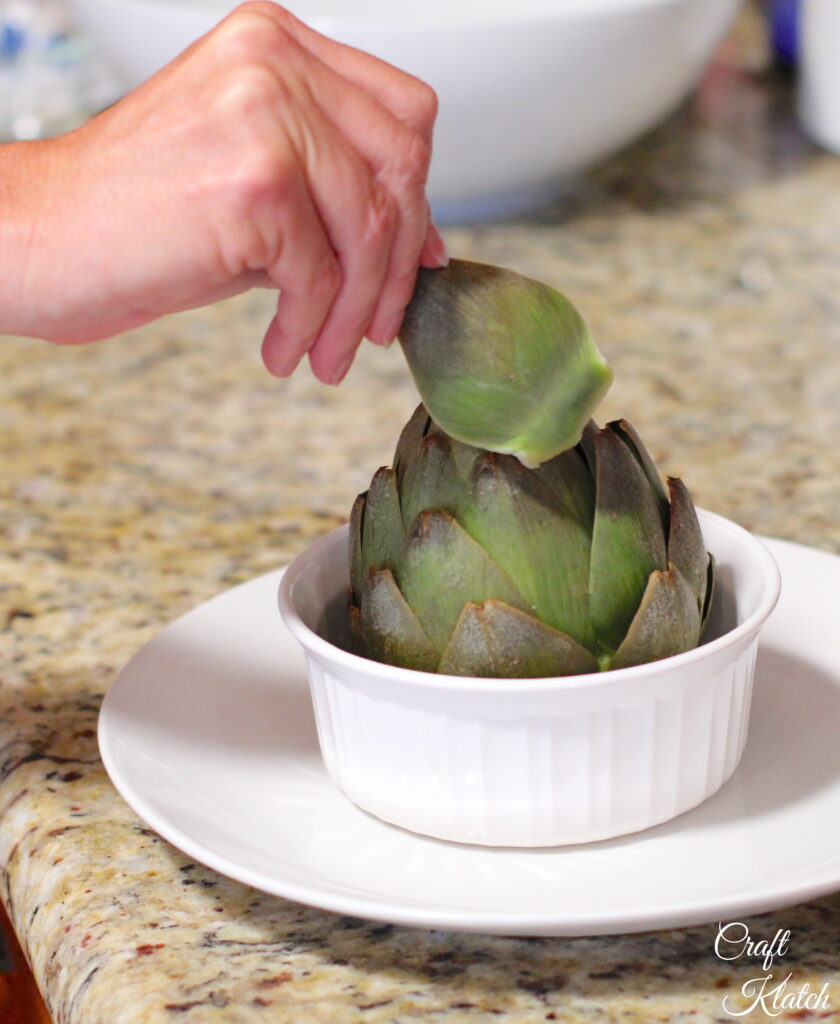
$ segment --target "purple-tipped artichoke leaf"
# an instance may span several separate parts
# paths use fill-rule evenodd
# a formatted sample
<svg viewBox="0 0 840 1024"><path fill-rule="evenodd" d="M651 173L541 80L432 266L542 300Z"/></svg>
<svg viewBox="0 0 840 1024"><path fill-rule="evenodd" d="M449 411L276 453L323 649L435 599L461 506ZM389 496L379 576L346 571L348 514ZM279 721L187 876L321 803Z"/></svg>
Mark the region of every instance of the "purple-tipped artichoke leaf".
<svg viewBox="0 0 840 1024"><path fill-rule="evenodd" d="M578 449L583 456L587 464L591 478L594 480L596 471L595 440L600 430L600 428L594 419L590 419L584 427Z"/></svg>
<svg viewBox="0 0 840 1024"><path fill-rule="evenodd" d="M707 585L709 558L694 505L687 489L680 479L669 477L668 482L670 498L670 525L668 543L668 558L680 571L692 588L700 611L704 609Z"/></svg>
<svg viewBox="0 0 840 1024"><path fill-rule="evenodd" d="M709 619L711 609L715 599L715 581L716 563L713 555L708 553L707 578L704 601L701 613L700 637L702 638L705 634Z"/></svg>
<svg viewBox="0 0 840 1024"><path fill-rule="evenodd" d="M670 514L668 498L660 475L657 470L655 465L635 428L625 419L612 422L608 425L624 442L636 459L645 475L657 499L662 517L663 528L667 529Z"/></svg>
<svg viewBox="0 0 840 1024"><path fill-rule="evenodd" d="M651 573L642 600L626 634L611 663L611 668L621 668L650 662L681 653L697 646L700 635L700 614L692 588L680 571L670 564L667 571L656 570Z"/></svg>
<svg viewBox="0 0 840 1024"><path fill-rule="evenodd" d="M569 637L528 614L501 601L489 600L480 605L468 603L460 615L451 639L444 651L438 668L438 672L469 676L514 677L531 678L558 675L574 675L598 670L598 664L592 654Z"/></svg>
<svg viewBox="0 0 840 1024"><path fill-rule="evenodd" d="M441 652L447 644L462 609L469 602L480 603L493 597L524 609L528 608L525 600L507 575L451 515L441 511L424 511L417 518L411 529L399 582L402 593L436 648Z"/></svg>
<svg viewBox="0 0 840 1024"><path fill-rule="evenodd" d="M550 287L502 268L452 259L447 267L433 270L420 268L415 291L398 335L425 406L434 420L450 435L468 444L516 456L533 467L576 444L593 410L611 383L612 373L597 350L584 322L569 300Z"/></svg>
<svg viewBox="0 0 840 1024"><path fill-rule="evenodd" d="M354 595L359 601L363 588L367 568L364 563L362 536L366 501L368 491L358 495L354 502L351 511L349 527L349 541L351 584Z"/></svg>
<svg viewBox="0 0 840 1024"><path fill-rule="evenodd" d="M359 624L368 656L388 664L432 672L436 669L439 656L399 589L392 573L388 569L379 571L373 570L367 575L362 596Z"/></svg>
<svg viewBox="0 0 840 1024"><path fill-rule="evenodd" d="M604 649L614 651L621 642L638 607L652 571L666 568L667 558L665 535L657 497L637 460L618 433L607 426L596 436L596 506L592 542L589 584L591 616L596 635Z"/></svg>

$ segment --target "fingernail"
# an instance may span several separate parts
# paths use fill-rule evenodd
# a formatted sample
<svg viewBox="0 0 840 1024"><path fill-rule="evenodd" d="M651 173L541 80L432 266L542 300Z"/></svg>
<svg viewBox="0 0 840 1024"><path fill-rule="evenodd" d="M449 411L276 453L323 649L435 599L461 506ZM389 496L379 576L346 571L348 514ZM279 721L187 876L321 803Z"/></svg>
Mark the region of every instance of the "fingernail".
<svg viewBox="0 0 840 1024"><path fill-rule="evenodd" d="M440 267L446 267L449 263L449 258L445 242L433 222L429 224L429 250L430 254L438 263Z"/></svg>
<svg viewBox="0 0 840 1024"><path fill-rule="evenodd" d="M338 385L345 377L353 361L355 353L351 352L339 365L338 369L333 374L330 380L331 385Z"/></svg>
<svg viewBox="0 0 840 1024"><path fill-rule="evenodd" d="M283 362L276 364L272 367L272 371L273 375L282 378L287 378L291 376L299 364L300 360L284 360Z"/></svg>
<svg viewBox="0 0 840 1024"><path fill-rule="evenodd" d="M385 323L384 328L371 330L365 335L371 343L384 348L391 346L398 336L405 314L405 310L400 310L398 314Z"/></svg>
<svg viewBox="0 0 840 1024"><path fill-rule="evenodd" d="M288 345L282 335L277 325L276 320L272 320L264 336L262 348L263 360L269 372L276 377L285 378L291 376L299 363L301 358L294 348Z"/></svg>
<svg viewBox="0 0 840 1024"><path fill-rule="evenodd" d="M379 347L386 347L391 343L384 332L374 332L373 334L369 333L365 335L366 339L371 343Z"/></svg>

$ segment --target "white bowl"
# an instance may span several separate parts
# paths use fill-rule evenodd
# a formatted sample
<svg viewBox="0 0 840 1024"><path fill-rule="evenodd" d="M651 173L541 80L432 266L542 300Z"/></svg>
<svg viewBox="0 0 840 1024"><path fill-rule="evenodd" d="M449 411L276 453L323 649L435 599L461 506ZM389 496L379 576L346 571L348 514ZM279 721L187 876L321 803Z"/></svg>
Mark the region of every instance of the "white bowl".
<svg viewBox="0 0 840 1024"><path fill-rule="evenodd" d="M741 527L712 513L699 511L703 534L717 562L717 591L707 641L697 649L647 665L581 676L535 679L492 679L438 675L388 666L345 652L316 633L327 608L348 593L347 527L339 528L313 544L286 569L279 593L280 610L288 628L304 647L323 760L332 779L353 802L381 819L425 835L466 843L499 846L549 846L592 841L634 832L670 819L709 798L730 776L741 758L746 738L758 635L779 596L780 576L774 560L761 543Z"/></svg>
<svg viewBox="0 0 840 1024"><path fill-rule="evenodd" d="M288 7L317 30L374 54L430 83L441 100L428 193L438 221L469 220L512 213L541 204L557 193L569 177L640 135L670 112L694 87L736 8L739 0L428 0L413 5L391 0L289 0ZM70 0L76 14L131 87L148 77L235 6L234 0Z"/></svg>

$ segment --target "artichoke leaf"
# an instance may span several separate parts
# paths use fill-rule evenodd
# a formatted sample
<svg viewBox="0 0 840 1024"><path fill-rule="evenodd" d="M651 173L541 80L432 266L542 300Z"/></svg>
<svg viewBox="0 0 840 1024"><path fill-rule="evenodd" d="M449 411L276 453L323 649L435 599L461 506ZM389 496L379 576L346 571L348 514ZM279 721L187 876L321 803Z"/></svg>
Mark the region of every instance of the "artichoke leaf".
<svg viewBox="0 0 840 1024"><path fill-rule="evenodd" d="M398 582L405 599L436 648L441 652L448 642L462 608L469 602L480 603L491 598L497 598L524 610L529 607L509 577L451 515L442 510L421 512L412 526Z"/></svg>
<svg viewBox="0 0 840 1024"><path fill-rule="evenodd" d="M668 543L668 558L680 571L691 586L701 613L705 606L709 558L694 505L687 489L680 479L668 477L668 483L670 498L670 525Z"/></svg>
<svg viewBox="0 0 840 1024"><path fill-rule="evenodd" d="M457 675L508 678L513 677L530 678L578 674L598 671L598 664L592 654L569 637L526 613L499 600L488 600L482 604L468 603L461 613L451 639L444 651L438 667L438 672Z"/></svg>
<svg viewBox="0 0 840 1024"><path fill-rule="evenodd" d="M605 651L615 651L622 640L638 607L652 571L665 569L667 565L666 543L658 499L636 457L617 432L608 425L596 436L596 509L593 530L589 582L591 616L596 635Z"/></svg>
<svg viewBox="0 0 840 1024"><path fill-rule="evenodd" d="M589 469L590 475L594 481L596 469L595 441L600 429L594 419L590 419L584 428L578 447L578 449L583 456Z"/></svg>
<svg viewBox="0 0 840 1024"><path fill-rule="evenodd" d="M365 573L371 569L389 568L397 572L404 545L404 531L399 498L394 470L388 467L381 467L373 477L365 502L361 531L363 568Z"/></svg>
<svg viewBox="0 0 840 1024"><path fill-rule="evenodd" d="M546 462L532 472L550 489L557 504L574 514L590 535L593 526L595 503L595 485L584 455L579 446L565 452Z"/></svg>
<svg viewBox="0 0 840 1024"><path fill-rule="evenodd" d="M640 605L624 639L616 652L610 667L621 668L650 662L681 653L697 646L700 635L700 614L692 588L678 568L670 563L667 571L656 570L651 573Z"/></svg>
<svg viewBox="0 0 840 1024"><path fill-rule="evenodd" d="M514 458L487 452L476 460L470 484L457 515L467 532L510 577L536 617L585 645L591 640L588 606L589 563L591 537L589 529L581 524L576 515L557 501L554 494L535 473L526 469Z"/></svg>
<svg viewBox="0 0 840 1024"><path fill-rule="evenodd" d="M407 361L428 413L446 432L464 443L517 457L532 467L577 444L591 413L611 383L612 373L597 349L581 316L564 295L545 285L505 269L453 259L446 268L419 270L414 292L398 335Z"/></svg>
<svg viewBox="0 0 840 1024"><path fill-rule="evenodd" d="M451 457L458 473L464 484L469 477L476 459L484 450L457 440L443 431L437 424L430 420L430 424L428 432L428 436L439 436L447 440Z"/></svg>
<svg viewBox="0 0 840 1024"><path fill-rule="evenodd" d="M402 430L396 446L393 462L393 467L396 473L398 486L401 487L406 467L411 463L421 442L432 424L427 411L421 402L416 408L411 417Z"/></svg>
<svg viewBox="0 0 840 1024"><path fill-rule="evenodd" d="M713 555L708 553L707 578L704 603L701 612L701 616L700 637L702 638L705 634L711 610L715 596L715 581L716 563Z"/></svg>
<svg viewBox="0 0 840 1024"><path fill-rule="evenodd" d="M441 509L453 515L464 487L464 482L453 460L449 439L441 432L429 431L417 447L413 459L406 465L400 486L400 503L404 525L407 530L423 509Z"/></svg>
<svg viewBox="0 0 840 1024"><path fill-rule="evenodd" d="M351 586L354 594L359 601L363 590L366 570L364 563L362 537L367 491L357 496L351 510L349 526L349 543Z"/></svg>
<svg viewBox="0 0 840 1024"><path fill-rule="evenodd" d="M633 454L645 475L657 499L662 517L663 527L667 528L669 521L670 512L668 499L660 476L654 463L640 437L633 426L625 418L607 424L613 431L621 437L627 447Z"/></svg>
<svg viewBox="0 0 840 1024"><path fill-rule="evenodd" d="M398 666L433 672L436 668L439 656L422 627L401 593L390 570L372 570L366 577L358 620L361 635L364 639L367 655L379 661Z"/></svg>

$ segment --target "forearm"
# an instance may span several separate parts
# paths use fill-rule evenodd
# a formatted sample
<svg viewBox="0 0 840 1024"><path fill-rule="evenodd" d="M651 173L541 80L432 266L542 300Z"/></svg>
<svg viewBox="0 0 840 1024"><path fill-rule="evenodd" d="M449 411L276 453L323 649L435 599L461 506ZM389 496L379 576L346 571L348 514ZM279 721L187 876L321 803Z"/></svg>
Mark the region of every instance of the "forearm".
<svg viewBox="0 0 840 1024"><path fill-rule="evenodd" d="M38 310L44 299L39 295L38 266L47 258L45 238L48 234L49 182L49 150L54 142L39 141L15 143L0 146L0 333L39 336Z"/></svg>
<svg viewBox="0 0 840 1024"><path fill-rule="evenodd" d="M128 230L122 222L133 215L130 200L121 211L113 196L120 175L100 159L94 122L55 139L0 145L0 333L15 334L66 344L82 343L107 336L153 318L125 309L113 287L116 267L122 267L122 243L133 238L137 249L143 250L141 232Z"/></svg>

